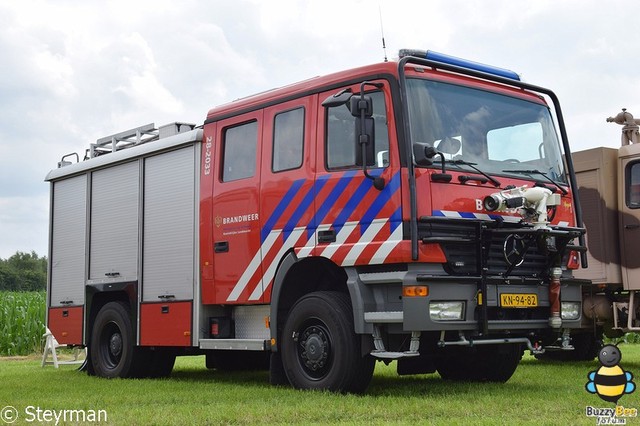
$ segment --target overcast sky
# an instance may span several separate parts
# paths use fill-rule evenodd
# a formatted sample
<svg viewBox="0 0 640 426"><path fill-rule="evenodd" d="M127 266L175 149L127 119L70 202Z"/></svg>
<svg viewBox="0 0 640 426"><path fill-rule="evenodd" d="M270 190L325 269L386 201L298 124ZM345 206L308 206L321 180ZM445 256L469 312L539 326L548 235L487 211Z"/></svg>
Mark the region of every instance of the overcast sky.
<svg viewBox="0 0 640 426"><path fill-rule="evenodd" d="M640 118L640 23L630 1L419 0L369 0L275 1L253 0L204 1L131 0L121 1L68 1L0 0L0 258L7 258L18 250L47 255L49 188L43 179L65 153L82 152L100 137L152 122L159 125L175 121L202 123L209 108L254 93L312 77L383 60L380 14L389 58L396 57L399 48L428 49L512 69L528 82L553 89L561 101L573 150L619 144L621 127L604 121L625 107Z"/></svg>

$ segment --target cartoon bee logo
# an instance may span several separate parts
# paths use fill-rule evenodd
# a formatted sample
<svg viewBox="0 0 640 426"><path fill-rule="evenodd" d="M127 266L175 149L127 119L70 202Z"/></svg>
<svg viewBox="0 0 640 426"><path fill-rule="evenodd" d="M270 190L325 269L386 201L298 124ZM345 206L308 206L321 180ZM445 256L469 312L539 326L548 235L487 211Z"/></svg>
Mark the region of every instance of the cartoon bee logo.
<svg viewBox="0 0 640 426"><path fill-rule="evenodd" d="M622 356L619 348L613 345L606 345L601 350L598 356L599 361L602 365L598 370L589 372L588 377L589 380L585 386L588 393L595 393L602 399L609 402L617 403L618 399L623 395L632 393L636 387L633 381L633 374L624 370L618 365Z"/></svg>

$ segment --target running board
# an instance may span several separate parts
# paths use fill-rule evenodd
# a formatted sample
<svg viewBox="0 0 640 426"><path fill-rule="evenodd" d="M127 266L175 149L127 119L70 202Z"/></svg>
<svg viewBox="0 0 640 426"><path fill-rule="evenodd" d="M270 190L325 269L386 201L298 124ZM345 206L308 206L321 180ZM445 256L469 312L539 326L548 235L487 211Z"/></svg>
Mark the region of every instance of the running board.
<svg viewBox="0 0 640 426"><path fill-rule="evenodd" d="M375 349L369 353L370 355L377 358L396 360L402 358L419 356L420 331L412 331L409 351L399 352L387 351L381 336L382 336L379 325L375 323L373 335Z"/></svg>
<svg viewBox="0 0 640 426"><path fill-rule="evenodd" d="M270 347L269 342L262 339L201 339L199 342L199 348L207 350L232 350L255 351L267 351Z"/></svg>

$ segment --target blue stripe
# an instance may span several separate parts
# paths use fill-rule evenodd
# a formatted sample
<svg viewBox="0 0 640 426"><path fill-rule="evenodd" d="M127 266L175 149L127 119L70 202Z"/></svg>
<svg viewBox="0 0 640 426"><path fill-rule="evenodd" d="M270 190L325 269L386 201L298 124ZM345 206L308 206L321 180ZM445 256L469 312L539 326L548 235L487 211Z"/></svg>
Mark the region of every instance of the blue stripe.
<svg viewBox="0 0 640 426"><path fill-rule="evenodd" d="M303 184L306 179L301 179L293 182L289 189L275 209L269 218L265 223L261 231L261 243L263 243L285 210L289 205Z"/></svg>
<svg viewBox="0 0 640 426"><path fill-rule="evenodd" d="M359 172L357 171L347 171L338 181L336 185L324 201L318 208L307 229L308 234L308 238L310 238L317 228L322 222L331 209L333 208L338 198L346 189L352 181L354 176ZM324 175L317 178L324 181L329 179L332 175Z"/></svg>
<svg viewBox="0 0 640 426"><path fill-rule="evenodd" d="M383 190L381 191L362 218L360 222L361 228L361 235L363 234L384 207L390 200L393 195L400 187L400 172L397 172Z"/></svg>
<svg viewBox="0 0 640 426"><path fill-rule="evenodd" d="M398 226L402 224L402 207L399 207L392 215L390 219L391 231L392 234Z"/></svg>
<svg viewBox="0 0 640 426"><path fill-rule="evenodd" d="M326 182L326 180L317 180L304 197L303 199L294 212L289 220L285 225L283 231L283 237L285 242L289 235L296 226L298 222L302 216L315 199L315 195L320 191Z"/></svg>
<svg viewBox="0 0 640 426"><path fill-rule="evenodd" d="M344 208L340 213L333 224L336 234L340 232L341 229L352 214L358 206L361 201L366 194L373 185L369 179L364 179L351 197L346 204Z"/></svg>
<svg viewBox="0 0 640 426"><path fill-rule="evenodd" d="M467 212L458 212L462 218L470 219L474 219L477 218L477 217L475 213Z"/></svg>

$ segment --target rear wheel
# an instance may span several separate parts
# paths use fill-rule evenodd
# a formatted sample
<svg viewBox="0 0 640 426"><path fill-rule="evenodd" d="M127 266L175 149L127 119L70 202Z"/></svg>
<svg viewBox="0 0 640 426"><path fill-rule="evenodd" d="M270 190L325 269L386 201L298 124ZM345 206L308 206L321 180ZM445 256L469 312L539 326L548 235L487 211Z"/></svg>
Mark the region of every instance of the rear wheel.
<svg viewBox="0 0 640 426"><path fill-rule="evenodd" d="M572 350L548 351L542 354L535 355L536 358L542 360L565 361L590 361L597 358L602 345L603 335L601 330L599 333L587 333L571 334L571 345L575 348Z"/></svg>
<svg viewBox="0 0 640 426"><path fill-rule="evenodd" d="M372 377L375 360L369 356L361 357L360 339L354 331L352 308L348 296L338 292L321 291L312 293L302 298L293 306L285 323L282 336L282 363L288 380L295 388L306 389L323 389L344 392L361 392L366 389Z"/></svg>
<svg viewBox="0 0 640 426"><path fill-rule="evenodd" d="M121 302L110 302L100 309L95 320L91 337L90 354L93 373L98 376L108 378L123 377L137 377L142 372L143 354L135 345L133 330L126 305Z"/></svg>
<svg viewBox="0 0 640 426"><path fill-rule="evenodd" d="M155 378L166 377L170 375L173 369L175 363L176 355L169 350L161 349L157 349L153 351L148 351L147 356L147 370L145 374L148 377Z"/></svg>
<svg viewBox="0 0 640 426"><path fill-rule="evenodd" d="M436 360L437 370L443 379L457 381L488 382L506 382L514 373L522 356L523 350L521 344L503 344L499 345L488 345L472 347L455 347L445 349L443 355Z"/></svg>

